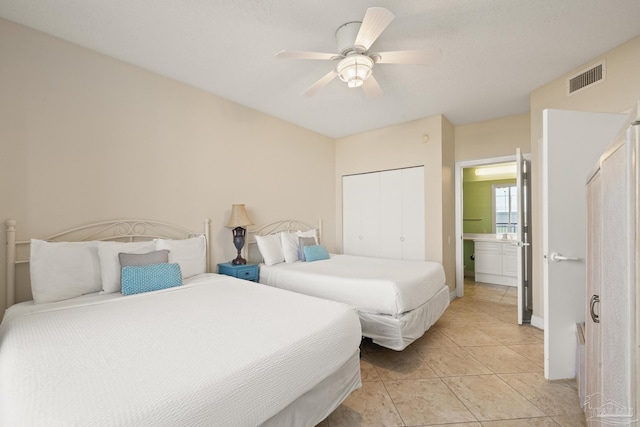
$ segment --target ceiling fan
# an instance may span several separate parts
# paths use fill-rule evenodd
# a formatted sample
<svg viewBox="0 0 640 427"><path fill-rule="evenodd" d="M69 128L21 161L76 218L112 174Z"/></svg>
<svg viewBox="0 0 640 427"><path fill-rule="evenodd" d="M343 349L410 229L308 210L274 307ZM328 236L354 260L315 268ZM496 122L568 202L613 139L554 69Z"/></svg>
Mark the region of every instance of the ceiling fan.
<svg viewBox="0 0 640 427"><path fill-rule="evenodd" d="M381 64L416 64L429 65L441 57L440 49L373 52L369 50L373 44L395 17L393 13L384 8L378 7L367 8L363 22L356 21L343 24L336 31L335 35L339 53L325 53L301 51L290 51L284 50L276 54L276 58L299 59L338 60L336 67L305 90L304 96L312 96L336 77L347 83L349 88L362 87L367 98L374 98L382 95L382 90L372 73L374 65Z"/></svg>

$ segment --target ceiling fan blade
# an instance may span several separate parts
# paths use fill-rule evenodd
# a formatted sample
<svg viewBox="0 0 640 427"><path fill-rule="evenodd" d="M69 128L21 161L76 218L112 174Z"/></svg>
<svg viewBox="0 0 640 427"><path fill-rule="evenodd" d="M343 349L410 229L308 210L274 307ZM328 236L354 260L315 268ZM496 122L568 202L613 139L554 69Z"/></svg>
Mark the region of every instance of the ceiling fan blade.
<svg viewBox="0 0 640 427"><path fill-rule="evenodd" d="M395 15L387 9L379 7L372 7L367 9L355 41L354 45L363 47L365 51L368 51L371 46L379 36L386 28L395 17Z"/></svg>
<svg viewBox="0 0 640 427"><path fill-rule="evenodd" d="M442 55L441 49L420 50L412 50L398 51L380 52L373 55L379 57L375 62L377 64L413 64L428 65L438 60Z"/></svg>
<svg viewBox="0 0 640 427"><path fill-rule="evenodd" d="M380 86L372 74L367 80L365 80L362 86L364 92L368 99L373 99L382 96L383 92Z"/></svg>
<svg viewBox="0 0 640 427"><path fill-rule="evenodd" d="M302 59L325 60L331 60L338 59L342 57L342 55L331 53L310 52L306 51L292 51L282 50L276 54L276 57L282 59Z"/></svg>
<svg viewBox="0 0 640 427"><path fill-rule="evenodd" d="M316 94L319 90L325 86L334 79L337 75L336 70L332 70L313 84L303 92L304 96L310 97Z"/></svg>

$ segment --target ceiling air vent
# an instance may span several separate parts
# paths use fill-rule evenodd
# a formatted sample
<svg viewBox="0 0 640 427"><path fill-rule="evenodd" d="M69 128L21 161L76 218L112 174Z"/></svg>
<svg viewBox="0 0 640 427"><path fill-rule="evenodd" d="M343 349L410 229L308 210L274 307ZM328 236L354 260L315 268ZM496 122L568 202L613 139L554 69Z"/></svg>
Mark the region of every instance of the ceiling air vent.
<svg viewBox="0 0 640 427"><path fill-rule="evenodd" d="M604 60L599 63L575 74L569 77L566 84L567 91L567 95L571 95L577 92L581 91L599 83L600 83L606 79L606 63Z"/></svg>

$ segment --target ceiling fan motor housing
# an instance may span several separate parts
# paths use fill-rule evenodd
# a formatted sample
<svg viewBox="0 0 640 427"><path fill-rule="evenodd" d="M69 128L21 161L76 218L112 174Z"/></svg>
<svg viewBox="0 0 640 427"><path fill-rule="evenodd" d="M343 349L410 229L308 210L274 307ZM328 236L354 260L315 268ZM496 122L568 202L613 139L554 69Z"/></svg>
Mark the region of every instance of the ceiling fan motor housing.
<svg viewBox="0 0 640 427"><path fill-rule="evenodd" d="M354 45L356 39L361 26L362 22L358 21L353 21L344 24L337 29L335 34L338 50L341 55L346 55L351 52L355 50L360 53L364 52L364 48L360 46L358 50Z"/></svg>

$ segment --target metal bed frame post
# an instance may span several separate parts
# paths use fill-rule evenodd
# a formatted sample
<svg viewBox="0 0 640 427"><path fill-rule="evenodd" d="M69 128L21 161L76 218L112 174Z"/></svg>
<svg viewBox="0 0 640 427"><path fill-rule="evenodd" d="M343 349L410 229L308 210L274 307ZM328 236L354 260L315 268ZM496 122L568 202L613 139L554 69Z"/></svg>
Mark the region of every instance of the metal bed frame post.
<svg viewBox="0 0 640 427"><path fill-rule="evenodd" d="M9 307L15 303L15 273L16 257L15 250L16 246L15 235L16 220L10 219L6 221L6 242L7 246L6 265L6 307Z"/></svg>
<svg viewBox="0 0 640 427"><path fill-rule="evenodd" d="M204 223L204 231L206 250L206 272L209 273L211 272L210 264L211 254L210 225L211 221L209 218L205 218Z"/></svg>

